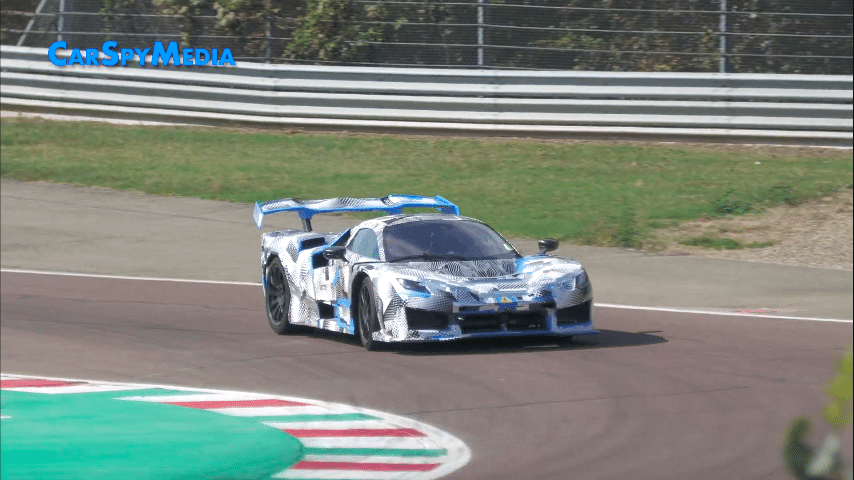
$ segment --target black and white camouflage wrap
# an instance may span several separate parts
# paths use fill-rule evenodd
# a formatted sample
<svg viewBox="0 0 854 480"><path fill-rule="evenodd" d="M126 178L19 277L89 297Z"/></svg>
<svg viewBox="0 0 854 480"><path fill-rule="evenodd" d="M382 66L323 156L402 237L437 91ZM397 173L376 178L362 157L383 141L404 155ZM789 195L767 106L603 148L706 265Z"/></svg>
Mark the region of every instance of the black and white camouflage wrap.
<svg viewBox="0 0 854 480"><path fill-rule="evenodd" d="M379 240L380 260L385 258L382 239L384 228L388 225L441 218L445 221L473 220L459 215L436 214L408 215L403 214L368 220L340 234L324 234L294 230L278 231L262 234L261 276L266 276L266 268L272 258L278 257L285 268L291 294L289 323L357 335L355 322L351 315L354 281L363 275L373 283L380 325L373 335L374 340L387 342L448 340L468 337L543 334L573 336L594 333L592 313L585 319L570 323L558 322L557 310L586 304L592 306L592 287L582 266L574 260L547 255L495 260L389 263L361 257L348 249L347 261L327 261L321 252L333 243L344 245L361 229L373 229ZM534 311L542 313L545 319L544 327L521 331L499 329L495 331L467 333L462 330L467 315L499 315ZM447 315L447 326L434 330L410 328L406 312L407 308ZM426 288L430 294L406 290L397 279L415 280Z"/></svg>

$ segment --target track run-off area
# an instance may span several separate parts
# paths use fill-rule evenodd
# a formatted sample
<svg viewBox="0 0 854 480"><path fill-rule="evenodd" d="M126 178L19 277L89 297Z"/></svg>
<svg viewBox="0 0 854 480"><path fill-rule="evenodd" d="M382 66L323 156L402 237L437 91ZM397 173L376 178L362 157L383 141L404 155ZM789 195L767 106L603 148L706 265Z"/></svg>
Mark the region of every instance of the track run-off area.
<svg viewBox="0 0 854 480"><path fill-rule="evenodd" d="M83 380L1 375L0 383L3 393L3 478L180 478L222 478L250 480L264 478L308 479L325 478L438 478L466 464L471 453L460 440L427 425L381 412L307 399L251 393L144 384L93 382Z"/></svg>
<svg viewBox="0 0 854 480"><path fill-rule="evenodd" d="M119 419L127 403L166 408L161 419L154 409L144 412L152 421L131 423L169 432L175 445L187 447L188 439L174 438L176 427L196 415L213 416L192 440L224 463L232 459L244 469L271 459L293 465L371 464L375 470L321 469L298 478L419 478L736 479L788 479L779 451L787 425L801 413L816 418L826 400L822 392L840 353L852 340L851 320L731 314L607 305L596 307L594 315L599 334L561 343L552 339L516 339L390 346L378 352L365 352L353 337L325 332L278 337L267 327L259 285L242 282L207 282L30 272L2 270L2 390L3 478L7 479L11 426L24 419L14 409L29 404L39 427L31 435L79 435L83 445L109 441L89 436L89 429L74 427L69 418L46 423L38 417L74 408L50 406L40 389L95 385L123 385L132 391L67 394L67 398L94 395L91 416L100 411ZM422 470L391 473L363 448L378 448L351 440L319 445L301 441L299 435L340 423L335 430L410 429L440 439L429 444L410 431L383 444L386 453L416 448L428 453L417 461L401 456L384 463L435 465L431 474ZM228 423L246 419L239 408L307 408L326 405L335 412L277 412L245 425ZM141 438L136 439L141 458L123 458L125 468L176 464L168 456L155 463ZM218 421L224 431L258 435L255 440L220 439L208 431ZM345 449L314 458L318 451L299 450L308 447ZM351 418L295 418L304 415L357 415ZM106 434L134 438L113 424ZM288 428L277 414L298 422L299 428ZM188 471L186 478L231 478L210 476ZM217 402L276 402L254 406ZM32 385L25 382L56 381L59 385ZM173 447L172 455L179 458L187 452ZM42 431L54 424L58 432Z"/></svg>

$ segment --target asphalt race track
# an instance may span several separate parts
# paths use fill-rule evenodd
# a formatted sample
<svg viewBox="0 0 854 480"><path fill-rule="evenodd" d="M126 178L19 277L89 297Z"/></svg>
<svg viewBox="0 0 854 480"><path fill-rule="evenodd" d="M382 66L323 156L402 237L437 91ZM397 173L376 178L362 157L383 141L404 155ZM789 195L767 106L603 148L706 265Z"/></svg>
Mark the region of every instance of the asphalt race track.
<svg viewBox="0 0 854 480"><path fill-rule="evenodd" d="M0 179L2 248L0 280L0 366L5 374L236 390L336 402L400 415L431 425L463 440L471 450L471 462L445 478L472 479L788 479L778 452L786 427L797 415L806 414L821 424L819 413L826 400L822 391L839 356L852 339L852 271L657 255L616 249L562 245L557 254L580 259L590 273L596 300L595 321L602 333L559 345L545 338L398 347L366 353L352 337L323 332L285 337L276 336L267 325L260 286L245 283L259 281L259 234L247 205L165 197L40 182L23 183ZM202 283L15 273L7 269L31 269L128 276L226 280L234 283ZM738 311L762 311L777 315L844 319L840 322L728 315ZM349 218L330 216L316 221L318 231L337 231L353 224ZM612 305L644 305L719 312L725 315L617 308ZM268 229L299 228L297 216L270 217ZM537 250L534 240L514 242L525 253ZM844 448L851 452L850 428Z"/></svg>
<svg viewBox="0 0 854 480"><path fill-rule="evenodd" d="M382 410L430 424L462 439L472 449L472 462L447 478L472 479L787 479L778 451L782 435L791 418L804 413L815 418L825 401L822 391L841 349L852 341L852 323L598 308L594 314L601 333L560 345L549 339L464 342L438 345L397 346L367 353L349 336L321 332L285 337L274 335L266 324L260 287L251 285L129 280L6 272L2 274L2 370L11 373L242 390L319 399Z"/></svg>

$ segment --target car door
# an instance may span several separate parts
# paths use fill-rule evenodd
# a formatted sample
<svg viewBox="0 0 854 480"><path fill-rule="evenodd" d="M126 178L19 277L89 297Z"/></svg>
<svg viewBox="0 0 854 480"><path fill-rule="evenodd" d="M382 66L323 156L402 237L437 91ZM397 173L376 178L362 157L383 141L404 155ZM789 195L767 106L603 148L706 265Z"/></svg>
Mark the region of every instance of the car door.
<svg viewBox="0 0 854 480"><path fill-rule="evenodd" d="M343 262L326 259L322 249L313 254L312 259L312 270L314 293L313 298L319 302L323 302L329 304L333 304L337 298L340 298L337 286L339 282L340 269ZM329 246L345 246L351 238L351 230L347 229L336 239Z"/></svg>
<svg viewBox="0 0 854 480"><path fill-rule="evenodd" d="M368 261L375 261L379 259L379 252L377 236L373 230L368 228L363 228L352 235L346 245L347 251L346 255L347 261L329 261L328 265L315 270L316 300L333 303L342 298L348 298L346 285L350 278L353 264Z"/></svg>

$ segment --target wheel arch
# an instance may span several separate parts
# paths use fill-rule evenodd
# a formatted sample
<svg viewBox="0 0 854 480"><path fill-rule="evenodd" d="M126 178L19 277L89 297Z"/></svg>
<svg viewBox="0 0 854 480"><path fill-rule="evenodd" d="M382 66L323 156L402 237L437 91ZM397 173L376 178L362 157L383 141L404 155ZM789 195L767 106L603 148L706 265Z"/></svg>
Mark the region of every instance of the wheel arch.
<svg viewBox="0 0 854 480"><path fill-rule="evenodd" d="M266 289L267 275L267 271L272 262L278 259L281 263L281 260L278 254L274 252L265 252L262 258L261 267L261 274L262 286Z"/></svg>
<svg viewBox="0 0 854 480"><path fill-rule="evenodd" d="M281 259L278 253L276 252L271 251L266 254L263 265L265 268L270 265L270 264L273 260L278 259L281 261Z"/></svg>
<svg viewBox="0 0 854 480"><path fill-rule="evenodd" d="M296 331L296 327L290 323L290 311L293 300L293 294L287 272L286 268L278 256L272 255L263 263L262 285L265 298L265 305L268 321L273 331L280 335L290 334ZM281 286L281 290L273 285L271 279L274 275L269 274L273 270L281 270L281 281L285 283ZM273 298L277 299L275 307L273 304ZM279 265L274 269L272 268L274 264Z"/></svg>
<svg viewBox="0 0 854 480"><path fill-rule="evenodd" d="M353 281L351 287L351 300L350 304L351 314L351 318L358 320L359 308L359 303L358 298L359 292L364 281L374 282L373 281L366 271L360 271L353 277ZM374 325L371 326L372 331L379 331L381 327L379 316L380 318L379 311L374 320ZM376 288L372 283L372 288L374 291L375 301L379 301L376 294ZM381 306L377 303L378 310L381 310Z"/></svg>

